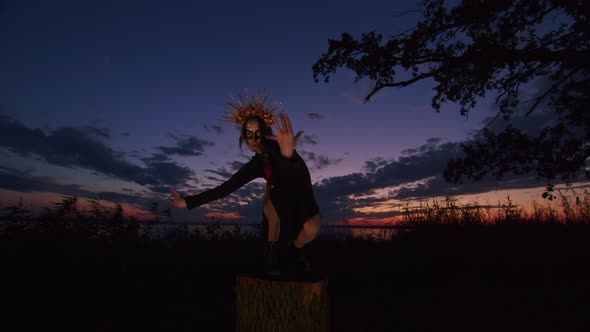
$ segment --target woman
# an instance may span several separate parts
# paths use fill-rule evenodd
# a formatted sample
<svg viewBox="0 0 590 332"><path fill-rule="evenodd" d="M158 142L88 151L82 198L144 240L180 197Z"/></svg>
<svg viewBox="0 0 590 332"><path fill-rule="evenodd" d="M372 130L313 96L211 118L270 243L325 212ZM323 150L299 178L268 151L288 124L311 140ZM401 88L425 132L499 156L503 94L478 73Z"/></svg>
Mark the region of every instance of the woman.
<svg viewBox="0 0 590 332"><path fill-rule="evenodd" d="M191 209L217 199L223 198L256 178L265 178L267 182L265 192L263 211L263 232L267 234L267 243L265 249L265 272L272 275L280 274L279 263L278 242L289 249L286 256L302 270L309 272L309 263L301 253L300 249L316 237L320 227L319 209L314 196L309 171L304 161L294 148L302 132L294 136L290 120L286 114L280 113L281 127L273 113L278 107L267 102L267 97L258 95L255 99L248 97L229 104L231 111L228 120L241 125L240 147L245 140L249 150L256 153L249 162L244 165L228 180L219 186L196 195L182 197L176 190L172 189L173 196L170 200L175 207ZM278 134L273 135L271 127L273 123Z"/></svg>

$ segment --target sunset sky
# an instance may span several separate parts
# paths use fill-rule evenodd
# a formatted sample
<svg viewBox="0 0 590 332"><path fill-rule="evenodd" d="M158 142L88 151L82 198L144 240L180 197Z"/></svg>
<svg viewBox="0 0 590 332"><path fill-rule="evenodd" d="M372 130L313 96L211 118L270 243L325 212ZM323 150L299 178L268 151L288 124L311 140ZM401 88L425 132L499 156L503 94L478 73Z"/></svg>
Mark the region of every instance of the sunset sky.
<svg viewBox="0 0 590 332"><path fill-rule="evenodd" d="M464 202L476 200L483 204L496 204L508 195L523 206L541 198L544 182L532 177L507 179L501 183L491 179L454 186L440 177L448 159L460 155L460 142L469 140L497 111L492 96L481 100L469 117L462 117L454 104L446 104L438 114L431 107L433 81L425 81L403 89L383 90L368 103L362 103L372 84L368 81L354 82L354 73L341 69L328 83L314 83L311 66L327 50L328 40L348 31L355 36L374 30L388 36L409 30L419 18L418 13L399 14L419 6L409 1L210 1L204 7L200 1L12 1L0 4L0 206L16 204L20 198L35 209L60 200L60 195L100 198L105 204L122 203L127 213L142 216L154 201L164 210L172 187L184 194L194 194L221 184L254 155L248 150L239 151L237 127L221 121L229 98L245 91L263 90L282 103L295 128L305 132L297 148L309 167L323 221L331 224L347 218L362 223L378 223L394 215L404 205L453 194ZM226 198L189 211L173 209L175 221L203 221L203 216L219 216L250 223L260 222L264 179L257 179ZM541 111L521 123L532 131L548 119ZM534 93L541 82L532 83L527 90ZM493 126L501 129L505 124L498 120Z"/></svg>

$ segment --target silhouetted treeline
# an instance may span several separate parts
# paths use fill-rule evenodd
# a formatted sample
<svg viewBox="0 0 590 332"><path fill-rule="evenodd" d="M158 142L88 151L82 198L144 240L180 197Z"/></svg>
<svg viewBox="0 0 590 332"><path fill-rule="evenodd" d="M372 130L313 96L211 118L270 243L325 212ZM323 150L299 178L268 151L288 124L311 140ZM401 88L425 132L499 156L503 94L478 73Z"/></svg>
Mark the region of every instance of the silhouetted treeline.
<svg viewBox="0 0 590 332"><path fill-rule="evenodd" d="M334 237L322 236L305 248L316 272L328 278L332 331L413 331L436 330L471 331L577 331L587 313L580 300L590 297L590 240L590 224L582 222L506 222L493 224L474 222L451 222L450 216L463 213L452 207L458 203L450 199L441 203L433 213L441 219L434 222L422 222L408 218L416 227L398 229L385 240L362 239L351 237L341 240ZM176 236L161 238L142 233L135 237L116 236L113 230L130 220L110 223L108 217L102 222L80 217L71 204L59 205L61 220L52 220L48 214L37 220L13 218L2 223L17 228L4 227L0 235L4 317L11 317L13 312L29 315L30 319L18 321L19 330L126 331L234 331L235 274L260 272L261 241L254 237L236 233L220 232L219 224L214 222L206 233L192 233L180 226ZM505 212L513 220L519 208L507 203ZM94 233L104 227L111 230L101 237ZM428 215L429 210L424 208L417 215ZM207 232L218 236L207 237Z"/></svg>

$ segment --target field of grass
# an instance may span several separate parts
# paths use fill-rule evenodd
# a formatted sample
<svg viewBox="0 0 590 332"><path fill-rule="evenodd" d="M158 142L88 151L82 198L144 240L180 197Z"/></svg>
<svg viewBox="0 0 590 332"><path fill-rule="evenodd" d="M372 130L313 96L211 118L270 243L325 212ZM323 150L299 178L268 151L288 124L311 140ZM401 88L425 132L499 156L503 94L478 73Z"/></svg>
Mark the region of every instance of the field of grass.
<svg viewBox="0 0 590 332"><path fill-rule="evenodd" d="M412 209L404 220L413 227L399 230L385 240L321 237L306 247L316 272L328 278L332 331L587 331L584 325L590 303L590 227L582 203L575 206L576 219L562 211L546 212L531 218L511 208L494 222L473 222L473 212L461 212L444 204L432 209ZM139 236L131 221L120 215L118 219L82 217L57 211L42 218L28 218L22 212L4 220L0 237L3 317L24 314L29 318L18 321L19 329L97 331L234 331L234 282L236 273L259 270L261 241L238 232L228 233L194 234L180 228L175 236L159 238L148 231ZM449 218L451 214L464 216L470 214L469 221Z"/></svg>

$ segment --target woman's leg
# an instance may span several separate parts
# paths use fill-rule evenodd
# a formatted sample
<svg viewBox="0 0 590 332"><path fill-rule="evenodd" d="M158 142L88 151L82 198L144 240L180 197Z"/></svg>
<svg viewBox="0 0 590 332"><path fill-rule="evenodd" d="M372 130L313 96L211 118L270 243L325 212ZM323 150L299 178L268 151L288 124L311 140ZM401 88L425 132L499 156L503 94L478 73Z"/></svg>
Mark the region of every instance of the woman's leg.
<svg viewBox="0 0 590 332"><path fill-rule="evenodd" d="M268 185L266 187L264 201L263 210L264 208L264 213L268 221L268 241L278 241L280 229L280 220L278 215L274 207L270 198L269 188Z"/></svg>
<svg viewBox="0 0 590 332"><path fill-rule="evenodd" d="M320 215L316 214L307 220L304 224L296 239L293 243L295 247L300 248L312 241L317 237L320 229ZM269 231L268 238L269 241L277 241L280 233L280 220L269 196L265 196L264 208L264 212L269 224L268 227Z"/></svg>
<svg viewBox="0 0 590 332"><path fill-rule="evenodd" d="M293 243L297 248L301 248L310 242L314 240L319 232L320 228L320 217L318 213L307 220L304 224L297 238Z"/></svg>
<svg viewBox="0 0 590 332"><path fill-rule="evenodd" d="M297 239L292 242L292 246L293 250L290 253L292 261L296 269L299 269L304 272L310 272L311 268L309 260L304 256L300 250L303 246L312 241L316 237L319 232L320 226L320 217L318 213L306 221L298 235ZM280 226L280 219L273 205L269 195L265 195L264 212L269 224L269 241L277 241L279 236ZM266 270L271 271L270 264L269 264Z"/></svg>
<svg viewBox="0 0 590 332"><path fill-rule="evenodd" d="M268 184L266 187L264 201L264 213L268 221L268 241L277 241L280 233L280 219L274 207L270 198L269 187ZM309 218L304 224L296 239L293 243L295 247L300 248L315 239L320 229L320 214L316 214Z"/></svg>
<svg viewBox="0 0 590 332"><path fill-rule="evenodd" d="M264 216L266 217L268 224L268 237L265 248L264 259L264 270L266 274L277 276L280 275L279 254L277 242L279 237L280 223L278 214L274 208L271 201L269 191L269 185L267 182L263 204Z"/></svg>

